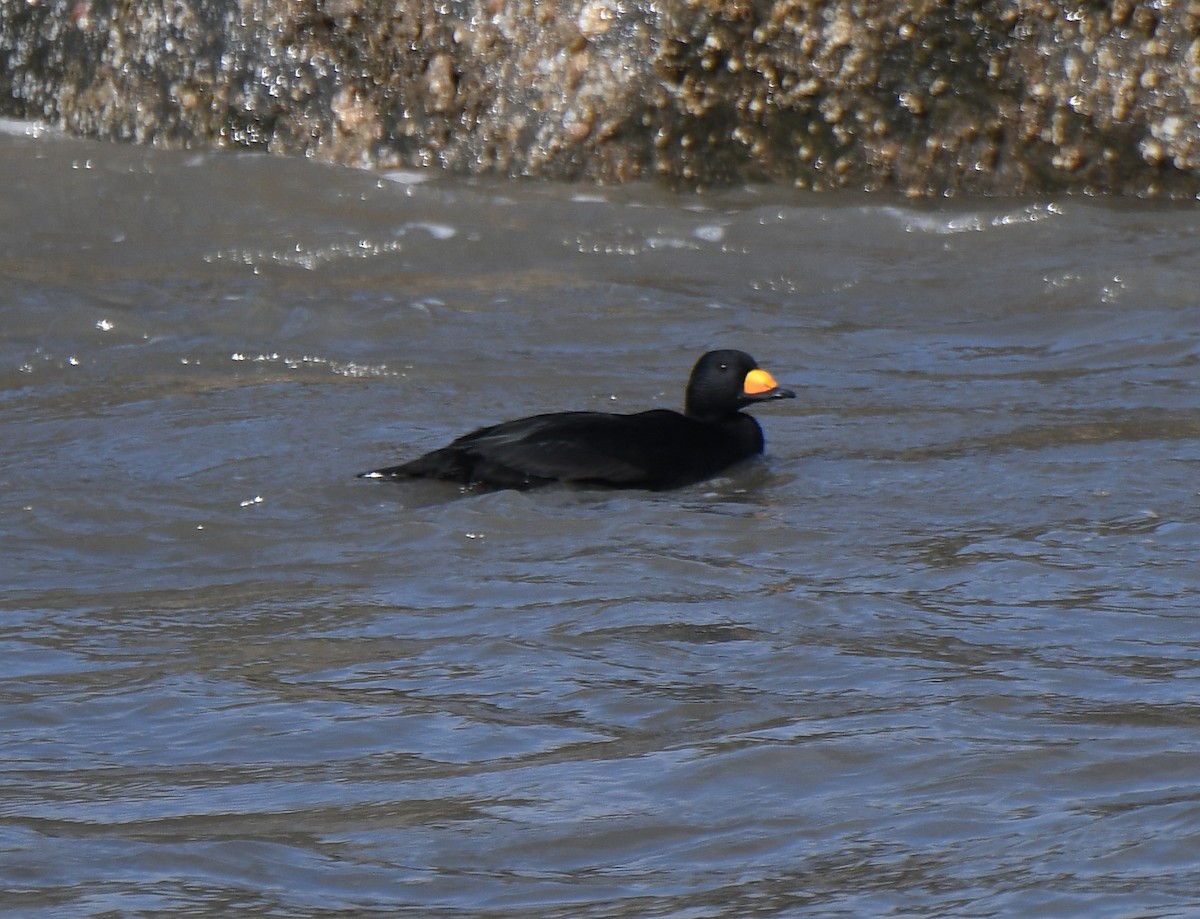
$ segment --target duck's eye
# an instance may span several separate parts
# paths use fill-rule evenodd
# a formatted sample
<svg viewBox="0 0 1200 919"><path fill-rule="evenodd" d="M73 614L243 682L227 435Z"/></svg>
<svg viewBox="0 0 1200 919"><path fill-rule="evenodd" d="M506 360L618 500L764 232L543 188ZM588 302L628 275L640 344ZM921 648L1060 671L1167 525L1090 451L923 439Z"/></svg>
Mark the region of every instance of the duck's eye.
<svg viewBox="0 0 1200 919"><path fill-rule="evenodd" d="M726 371L729 369L728 364L724 363L720 363L722 364L719 364L719 370L722 371Z"/></svg>

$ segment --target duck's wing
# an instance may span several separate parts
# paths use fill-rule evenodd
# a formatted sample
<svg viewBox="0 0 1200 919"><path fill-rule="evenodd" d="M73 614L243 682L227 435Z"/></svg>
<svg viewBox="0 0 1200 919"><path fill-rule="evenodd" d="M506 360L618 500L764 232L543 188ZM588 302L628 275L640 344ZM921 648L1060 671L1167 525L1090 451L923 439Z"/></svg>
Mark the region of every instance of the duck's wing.
<svg viewBox="0 0 1200 919"><path fill-rule="evenodd" d="M462 451L475 459L474 481L493 482L517 475L530 484L548 481L591 483L622 487L654 487L660 475L661 456L672 438L662 424L680 416L673 412L664 411L634 415L622 415L594 412L575 412L540 415L494 426L461 438L445 449ZM645 415L661 415L656 426Z"/></svg>

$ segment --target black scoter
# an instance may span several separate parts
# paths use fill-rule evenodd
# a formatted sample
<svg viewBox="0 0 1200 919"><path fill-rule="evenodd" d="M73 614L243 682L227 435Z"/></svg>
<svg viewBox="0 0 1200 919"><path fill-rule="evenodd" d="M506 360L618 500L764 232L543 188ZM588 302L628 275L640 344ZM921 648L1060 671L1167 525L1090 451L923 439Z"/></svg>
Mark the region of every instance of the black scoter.
<svg viewBox="0 0 1200 919"><path fill-rule="evenodd" d="M764 438L758 422L739 410L754 403L795 397L795 393L783 388L744 351L720 350L704 354L693 368L686 390L684 412L659 409L627 414L581 411L542 414L485 427L463 436L444 447L403 464L361 473L359 477L395 480L419 478L446 480L468 486L524 489L560 482L591 486L660 490L680 487L710 478L732 465L764 452Z"/></svg>

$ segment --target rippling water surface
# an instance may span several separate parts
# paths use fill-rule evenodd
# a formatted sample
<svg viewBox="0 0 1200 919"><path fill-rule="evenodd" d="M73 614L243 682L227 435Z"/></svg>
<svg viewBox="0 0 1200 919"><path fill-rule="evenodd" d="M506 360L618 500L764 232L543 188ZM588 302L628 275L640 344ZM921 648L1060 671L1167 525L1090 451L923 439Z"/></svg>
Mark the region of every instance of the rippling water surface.
<svg viewBox="0 0 1200 919"><path fill-rule="evenodd" d="M955 202L935 207L876 197L798 195L772 187L680 198L646 185L614 189L364 173L254 156L173 154L67 139L9 123L0 139L0 459L0 912L27 914L613 916L1185 916L1200 913L1200 211L1073 199ZM427 450L485 422L551 409L677 407L694 357L717 345L747 349L801 398L756 409L768 437L767 458L705 485L667 493L577 491L465 494L450 486L357 481L353 473Z"/></svg>

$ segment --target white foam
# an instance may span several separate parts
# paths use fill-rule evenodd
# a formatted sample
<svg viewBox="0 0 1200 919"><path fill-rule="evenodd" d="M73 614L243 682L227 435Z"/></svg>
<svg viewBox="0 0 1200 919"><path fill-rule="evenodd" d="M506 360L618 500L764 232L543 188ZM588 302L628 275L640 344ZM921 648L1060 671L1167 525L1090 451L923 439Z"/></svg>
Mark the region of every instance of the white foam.
<svg viewBox="0 0 1200 919"><path fill-rule="evenodd" d="M12 118L0 118L0 134L11 136L20 136L36 138L48 135L61 135L62 132L58 129L42 122L28 121Z"/></svg>
<svg viewBox="0 0 1200 919"><path fill-rule="evenodd" d="M397 169L381 173L381 177L388 181L404 185L417 185L428 181L431 176L429 172L414 170Z"/></svg>

